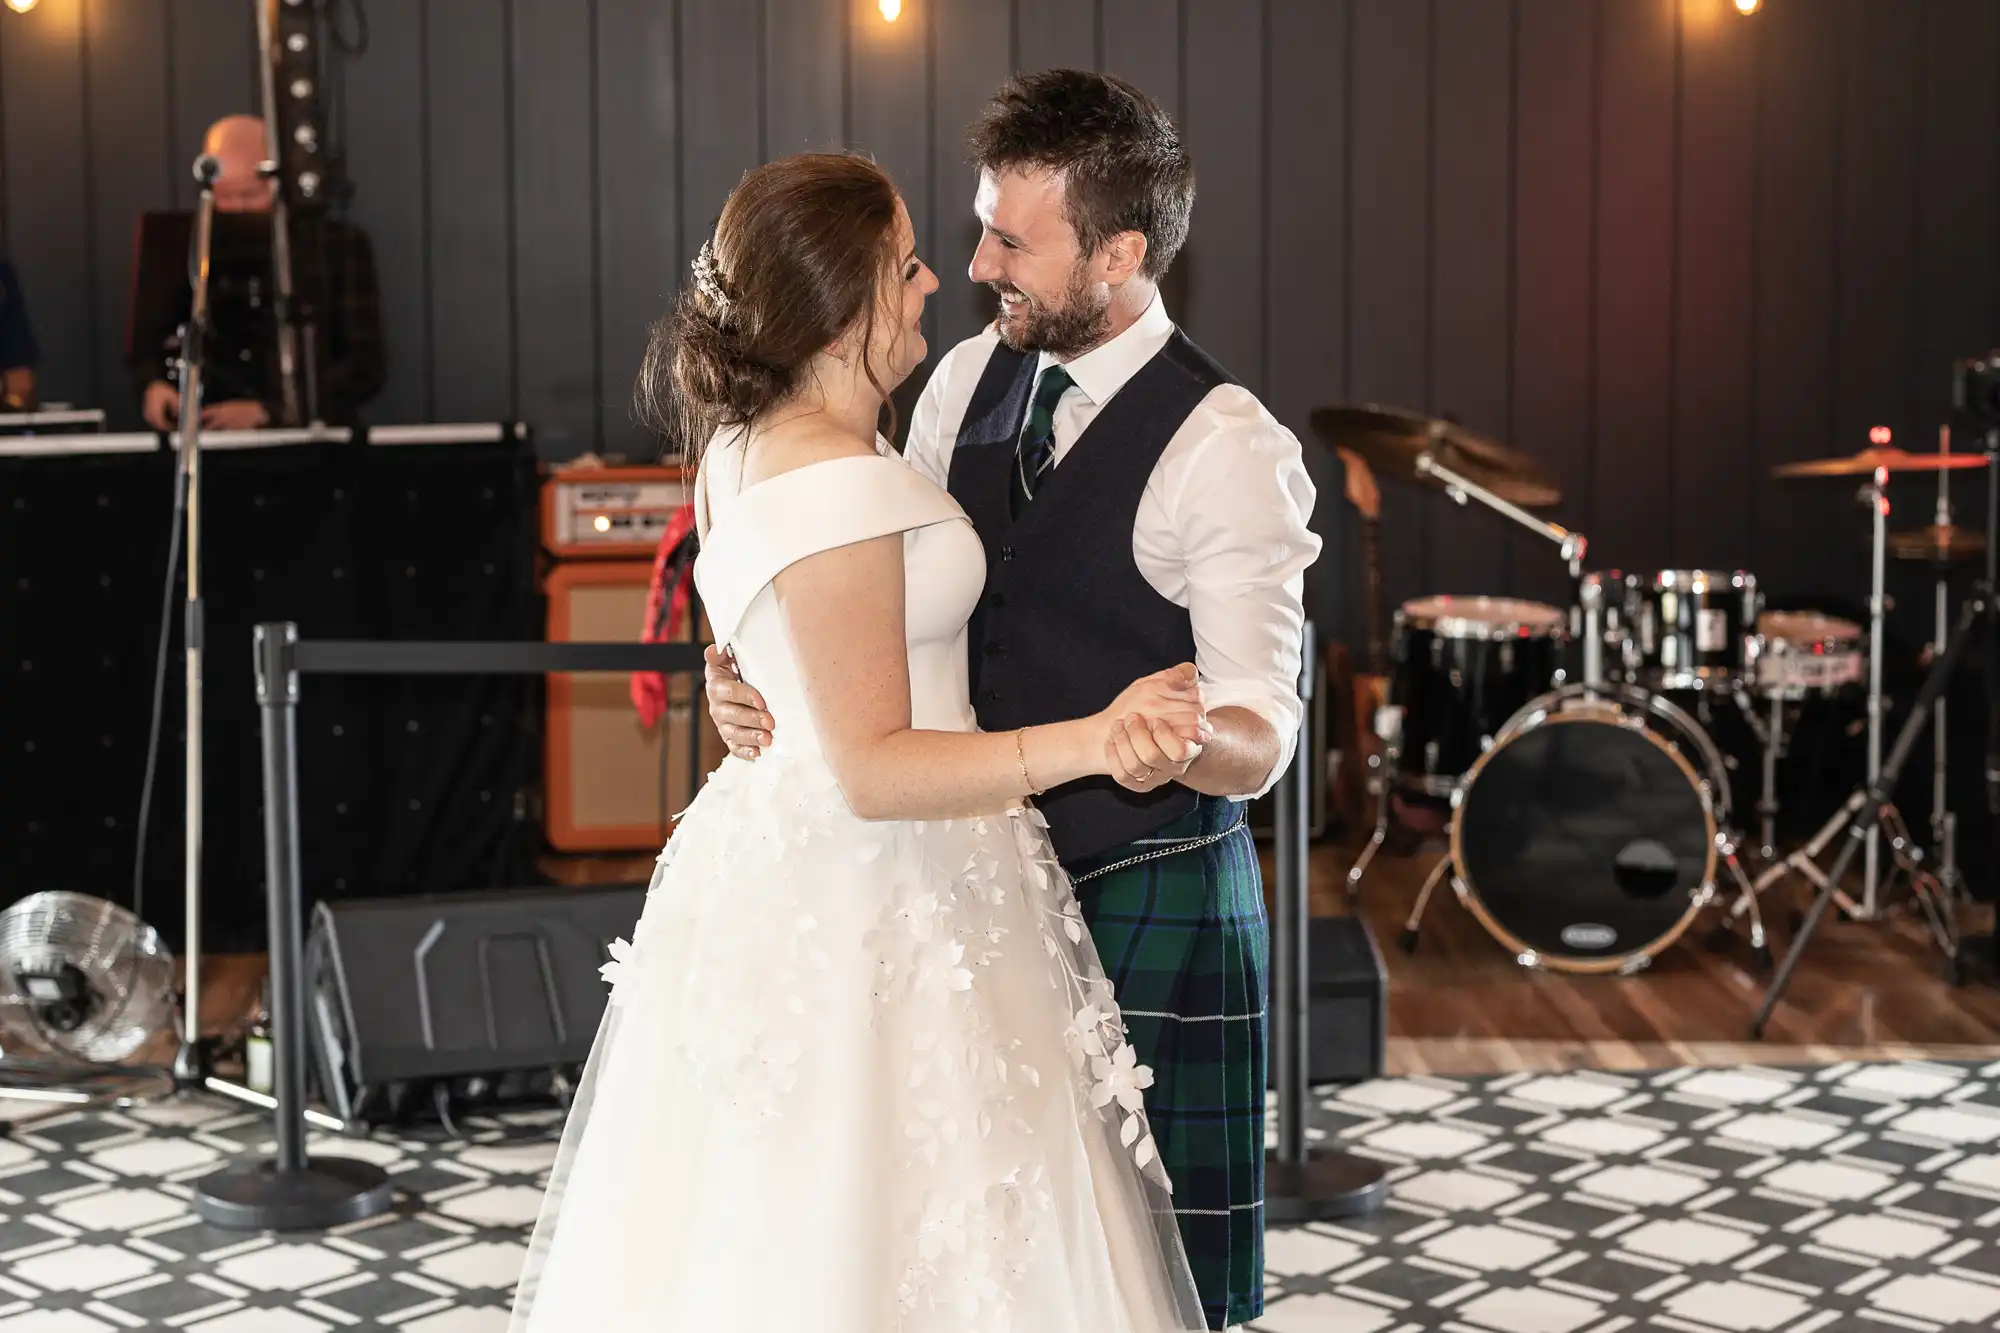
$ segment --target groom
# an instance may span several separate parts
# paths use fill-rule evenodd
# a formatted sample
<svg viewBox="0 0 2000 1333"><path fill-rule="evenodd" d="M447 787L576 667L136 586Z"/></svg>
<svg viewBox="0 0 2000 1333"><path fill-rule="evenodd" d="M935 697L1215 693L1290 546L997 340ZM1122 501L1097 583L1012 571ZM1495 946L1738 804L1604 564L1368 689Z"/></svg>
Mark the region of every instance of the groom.
<svg viewBox="0 0 2000 1333"><path fill-rule="evenodd" d="M1214 737L1176 763L1141 729L1112 740L1114 779L1082 781L1038 797L1140 1056L1157 1074L1145 1104L1174 1192L1176 1215L1211 1328L1240 1325L1261 1313L1268 936L1259 866L1244 810L1288 765L1301 719L1302 574L1320 548L1306 523L1315 497L1295 437L1173 324L1157 288L1187 235L1195 188L1192 161L1171 118L1138 88L1108 75L1059 69L1011 79L967 135L980 178L974 207L984 230L969 273L1000 296L997 322L941 360L914 413L905 457L959 501L985 544L989 578L969 630L971 689L981 728L998 732L1099 711L1131 680L1181 661L1197 663ZM754 758L773 724L760 698L712 651L707 685L714 720L735 753Z"/></svg>

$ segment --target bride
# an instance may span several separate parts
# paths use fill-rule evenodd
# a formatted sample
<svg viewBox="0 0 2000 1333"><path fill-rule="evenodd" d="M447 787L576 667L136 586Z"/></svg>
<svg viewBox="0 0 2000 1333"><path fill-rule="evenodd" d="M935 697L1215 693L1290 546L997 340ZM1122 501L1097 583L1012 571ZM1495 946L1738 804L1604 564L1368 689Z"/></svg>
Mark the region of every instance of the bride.
<svg viewBox="0 0 2000 1333"><path fill-rule="evenodd" d="M801 1333L1113 1333L1205 1328L1142 1105L1152 1072L1137 1063L1070 887L1029 798L1059 784L1113 771L1107 744L1117 727L1144 727L1177 760L1209 736L1191 664L1134 682L1103 714L1004 734L977 732L967 686L967 621L986 579L983 548L954 500L900 460L875 432L882 406L927 350L918 323L936 279L915 255L911 221L889 178L863 157L816 153L755 169L732 194L677 306L656 331L638 387L642 408L673 415L698 460L696 578L715 632L785 720L757 763L728 758L686 812L659 861L633 941L612 945L610 1004L567 1124L517 1295L512 1328L539 1333L722 1329Z"/></svg>

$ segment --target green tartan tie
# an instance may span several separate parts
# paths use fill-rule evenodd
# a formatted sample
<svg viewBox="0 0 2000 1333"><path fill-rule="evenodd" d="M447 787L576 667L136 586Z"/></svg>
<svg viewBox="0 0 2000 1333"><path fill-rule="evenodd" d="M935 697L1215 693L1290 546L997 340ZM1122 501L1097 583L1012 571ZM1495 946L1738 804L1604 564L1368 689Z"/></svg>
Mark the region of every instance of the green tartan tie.
<svg viewBox="0 0 2000 1333"><path fill-rule="evenodd" d="M1017 446L1016 467L1010 496L1012 516L1018 518L1034 495L1042 479L1054 464L1053 412L1062 396L1075 382L1061 365L1051 365L1041 373Z"/></svg>

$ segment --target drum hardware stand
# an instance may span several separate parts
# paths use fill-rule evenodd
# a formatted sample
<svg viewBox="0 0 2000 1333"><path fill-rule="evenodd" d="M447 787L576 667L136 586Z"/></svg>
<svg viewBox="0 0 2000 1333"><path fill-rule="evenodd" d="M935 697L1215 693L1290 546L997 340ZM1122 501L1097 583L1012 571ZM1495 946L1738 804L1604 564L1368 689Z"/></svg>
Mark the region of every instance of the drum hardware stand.
<svg viewBox="0 0 2000 1333"><path fill-rule="evenodd" d="M1755 808L1759 818L1760 843L1756 855L1767 864L1776 860L1776 818L1780 810L1776 786L1778 761L1785 756L1785 697L1775 689L1768 697L1770 712L1768 720L1759 718L1749 691L1736 691L1734 696L1761 748L1760 793Z"/></svg>
<svg viewBox="0 0 2000 1333"><path fill-rule="evenodd" d="M1448 849L1434 866L1427 877L1399 939L1400 946L1405 953L1414 953L1418 945L1421 923L1432 894L1452 864L1452 857Z"/></svg>
<svg viewBox="0 0 2000 1333"><path fill-rule="evenodd" d="M1872 789L1881 773L1883 707L1881 685L1885 612L1886 530L1889 505L1886 490L1888 471L1877 467L1869 482L1860 489L1859 498L1868 504L1872 515L1872 577L1870 607L1869 689L1867 699L1867 783ZM1879 914L1880 840L1876 824L1871 821L1865 832L1862 900L1859 913L1848 911L1859 919L1872 920ZM1888 429L1879 427L1871 431L1871 441L1886 447L1890 439Z"/></svg>
<svg viewBox="0 0 2000 1333"><path fill-rule="evenodd" d="M1573 586L1570 614L1572 635L1580 634L1583 568L1588 542L1583 534L1537 519L1525 510L1481 487L1438 461L1434 452L1427 451L1416 457L1415 466L1420 474L1434 477L1444 484L1446 496L1461 506L1474 499L1557 545L1563 558L1567 563ZM1433 425L1434 434L1442 430L1442 422Z"/></svg>
<svg viewBox="0 0 2000 1333"><path fill-rule="evenodd" d="M1727 867L1739 890L1737 897L1718 929L1723 936L1733 938L1729 925L1736 917L1747 913L1750 919L1749 940L1759 971L1768 970L1772 962L1772 954L1758 901L1759 889L1752 883L1742 865L1738 853L1740 849L1732 833L1726 830L1718 832L1716 840L1717 853Z"/></svg>
<svg viewBox="0 0 2000 1333"><path fill-rule="evenodd" d="M1919 855L1891 801L1892 791L1935 704L1959 666L1976 629L1990 638L1996 553L1992 538L2000 528L2000 475L1993 455L2000 450L2000 429L1988 439L1986 576L1964 602L1947 647L1934 661L1886 762L1872 776L1867 786L1855 792L1808 848L1816 855L1842 823L1847 825L1848 838L1826 875L1818 875L1816 865L1806 873L1818 883L1818 891L1750 1027L1752 1038L1762 1038L1771 1016L1829 904L1841 895L1839 886L1857 851L1880 824L1888 823L1892 848L1911 873L1912 887L1946 962L1946 979L1956 985L1962 978L1953 901L1934 877L1922 871ZM1877 570L1880 587L1881 520L1878 516ZM1990 686L1994 664L1989 653L1988 678ZM1879 664L1879 637L1874 653Z"/></svg>
<svg viewBox="0 0 2000 1333"><path fill-rule="evenodd" d="M1395 786L1394 776L1401 753L1403 709L1394 705L1378 710L1375 722L1375 732L1384 743L1383 753L1370 759L1371 771L1368 788L1377 805L1375 826L1370 838L1346 876L1345 887L1350 903L1358 901L1361 882L1376 855L1386 842L1391 824ZM1402 937L1404 952L1413 952L1416 946L1417 929L1430 895L1450 858L1447 842L1447 851L1425 883ZM1423 837L1415 851L1420 852L1437 843L1436 837Z"/></svg>
<svg viewBox="0 0 2000 1333"><path fill-rule="evenodd" d="M1956 861L1956 816L1948 809L1947 774L1948 743L1946 725L1946 696L1941 690L1933 706L1933 801L1930 825L1939 860L1937 876L1947 894L1955 898L1963 885ZM1949 566L1940 560L1935 589L1935 655L1946 651L1949 620ZM1949 499L1949 469L1939 469L1939 493L1933 524L1942 529L1951 529L1953 514ZM1940 455L1950 453L1950 427L1948 423L1939 428Z"/></svg>
<svg viewBox="0 0 2000 1333"><path fill-rule="evenodd" d="M1345 889L1350 903L1357 901L1361 882L1372 861L1387 839L1391 816L1391 780L1401 753L1401 709L1393 705L1377 710L1374 721L1374 733L1385 743L1382 753L1369 757L1370 774L1366 786L1376 805L1375 827L1370 838L1346 876Z"/></svg>

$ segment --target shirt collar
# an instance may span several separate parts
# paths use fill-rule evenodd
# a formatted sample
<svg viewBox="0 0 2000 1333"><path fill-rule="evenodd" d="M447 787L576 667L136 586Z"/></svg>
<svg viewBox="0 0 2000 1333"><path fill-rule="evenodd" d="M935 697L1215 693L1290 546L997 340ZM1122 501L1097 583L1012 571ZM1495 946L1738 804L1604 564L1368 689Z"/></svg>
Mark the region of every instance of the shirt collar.
<svg viewBox="0 0 2000 1333"><path fill-rule="evenodd" d="M1093 403L1101 407L1134 375L1162 349L1173 333L1174 325L1165 309L1163 297L1156 291L1148 307L1133 324L1110 340L1065 363L1064 367L1073 381ZM1040 355L1037 376L1056 360L1051 355L1045 352Z"/></svg>

